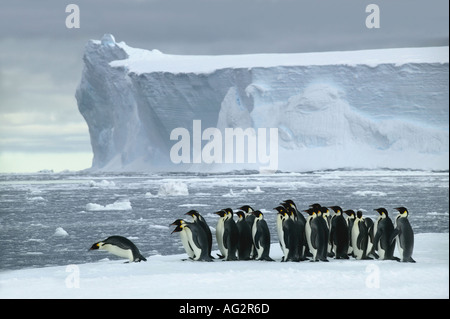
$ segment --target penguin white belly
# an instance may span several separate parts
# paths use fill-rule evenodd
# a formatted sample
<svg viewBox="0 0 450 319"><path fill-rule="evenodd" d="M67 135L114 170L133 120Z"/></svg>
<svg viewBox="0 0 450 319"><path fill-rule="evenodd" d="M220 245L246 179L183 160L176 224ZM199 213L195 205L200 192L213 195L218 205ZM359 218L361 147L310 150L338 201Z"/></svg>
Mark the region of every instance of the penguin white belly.
<svg viewBox="0 0 450 319"><path fill-rule="evenodd" d="M189 258L194 258L195 253L194 252L189 244L188 239L188 237L185 229L183 229L183 230L179 232L181 241L182 241L183 246Z"/></svg>
<svg viewBox="0 0 450 319"><path fill-rule="evenodd" d="M397 236L397 243L398 251L400 255L402 260L404 259L404 250L400 243L400 240Z"/></svg>
<svg viewBox="0 0 450 319"><path fill-rule="evenodd" d="M371 238L370 239L370 235L368 239L367 249L367 251L366 249L368 256L371 251L372 251L373 247L373 242Z"/></svg>
<svg viewBox="0 0 450 319"><path fill-rule="evenodd" d="M311 227L310 223L312 219L312 216L309 216L307 219L305 227L305 232L308 246L311 253L312 255L313 253L313 258L315 259L317 252L317 250L312 246L311 239Z"/></svg>
<svg viewBox="0 0 450 319"><path fill-rule="evenodd" d="M120 257L130 259L128 260L133 261L133 255L131 249L123 249L117 246L109 244L106 244L102 245L101 249L105 250L115 255Z"/></svg>
<svg viewBox="0 0 450 319"><path fill-rule="evenodd" d="M261 246L260 242L255 242L255 236L258 230L257 229L257 220L256 218L252 227L252 239L253 237L256 253L256 259L258 259L261 257L264 250L265 249Z"/></svg>
<svg viewBox="0 0 450 319"><path fill-rule="evenodd" d="M352 242L349 242L347 253L348 255L349 253L349 255L353 253L353 246ZM349 219L346 220L348 228L350 229L350 223Z"/></svg>
<svg viewBox="0 0 450 319"><path fill-rule="evenodd" d="M286 242L285 244L284 240L283 221L282 220L279 216L277 219L277 231L279 239L279 244L280 242L281 249L284 255L284 258L287 258L289 251L289 250L286 246Z"/></svg>
<svg viewBox="0 0 450 319"><path fill-rule="evenodd" d="M361 221L355 220L352 230L352 242L353 252L356 258L357 259L361 259L363 255L363 250L362 250L357 246L357 242L359 234L359 222Z"/></svg>
<svg viewBox="0 0 450 319"><path fill-rule="evenodd" d="M218 223L216 229L216 236L217 242L219 249L221 252L222 256L227 257L227 251L224 246L223 242L224 226L224 222L221 218Z"/></svg>
<svg viewBox="0 0 450 319"><path fill-rule="evenodd" d="M198 247L195 244L191 230L187 227L185 227L188 243L192 249L194 254L193 260L199 260L201 256L202 250Z"/></svg>

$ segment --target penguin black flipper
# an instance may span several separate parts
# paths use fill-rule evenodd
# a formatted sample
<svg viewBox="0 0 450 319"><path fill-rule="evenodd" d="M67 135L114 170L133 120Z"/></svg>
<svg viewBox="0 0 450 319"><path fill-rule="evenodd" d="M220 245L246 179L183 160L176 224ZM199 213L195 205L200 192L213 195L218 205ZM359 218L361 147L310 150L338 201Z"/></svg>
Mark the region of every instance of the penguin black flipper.
<svg viewBox="0 0 450 319"><path fill-rule="evenodd" d="M224 230L223 237L223 244L226 249L229 249L228 244L228 239L230 235L229 231L226 227Z"/></svg>
<svg viewBox="0 0 450 319"><path fill-rule="evenodd" d="M378 246L382 235L383 231L382 229L378 229L376 234L375 235L373 245L373 250L377 249Z"/></svg>
<svg viewBox="0 0 450 319"><path fill-rule="evenodd" d="M397 228L395 228L390 237L389 242L391 244L395 241L397 237L400 237L400 233L401 231Z"/></svg>

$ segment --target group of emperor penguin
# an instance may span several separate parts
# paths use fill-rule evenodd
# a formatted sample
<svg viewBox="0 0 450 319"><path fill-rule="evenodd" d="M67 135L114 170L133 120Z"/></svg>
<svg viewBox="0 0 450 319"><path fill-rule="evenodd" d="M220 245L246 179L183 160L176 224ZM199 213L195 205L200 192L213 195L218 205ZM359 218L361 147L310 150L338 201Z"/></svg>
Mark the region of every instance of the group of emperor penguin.
<svg viewBox="0 0 450 319"><path fill-rule="evenodd" d="M280 246L283 254L282 261L328 261L329 256L338 259L371 259L394 260L406 262L415 262L412 257L414 242L414 233L408 219L408 210L404 207L394 208L399 212L394 225L385 208L374 209L380 214L378 218L374 223L370 217L364 217L362 211L344 210L338 206L324 207L317 203L310 205L308 209L301 211L307 213L307 219L298 209L293 200L288 199L273 209L277 211L276 226ZM238 220L234 221L234 211L230 208L225 208L215 213L219 218L216 229L216 240L220 251L219 258L227 261L238 260L257 260L274 261L269 255L271 242L269 229L262 212L254 209L248 205L243 205L236 213ZM198 261L211 261L215 258L211 255L212 243L212 233L204 218L194 209L185 214L192 217L191 223L179 218L170 225L176 226L172 233L178 232L185 250L190 259ZM401 258L395 257L394 253L396 241Z"/></svg>
<svg viewBox="0 0 450 319"><path fill-rule="evenodd" d="M219 216L216 228L216 239L220 253L218 257L226 261L239 260L249 260L254 259L259 260L274 261L269 257L271 243L269 229L261 211L255 210L247 205L243 205L235 214L239 217L236 222L233 217L234 213L232 208L226 208L214 213ZM205 220L197 210L191 210L185 214L192 217L192 223L179 218L170 225L176 226L172 233L178 232L183 246L189 258L198 261L211 261L215 258L211 255L212 245L212 234L210 229Z"/></svg>
<svg viewBox="0 0 450 319"><path fill-rule="evenodd" d="M374 223L370 217L364 217L362 211L344 210L338 206L324 207L317 203L302 211L309 215L305 218L292 200L286 200L273 209L277 211L276 225L280 246L283 254L282 261L303 261L311 258L311 261L328 261L328 257L339 259L349 259L349 255L357 259L371 259L394 260L406 262L415 262L412 256L414 245L414 233L408 218L408 210L404 207L394 208L399 212L394 224L385 208L376 208L379 216ZM219 216L216 229L216 238L220 253L218 257L225 260L257 260L274 261L269 255L271 242L269 229L262 212L244 204L235 214L239 217L236 223L233 218L234 213L230 207L214 213ZM211 255L212 243L212 233L204 218L194 209L185 214L192 217L192 223L179 218L170 225L176 226L172 233L178 232L185 251L190 259L198 261L211 261L215 258ZM104 240L94 243L89 250L104 250L133 262L146 261L134 243L123 236L110 236ZM396 242L401 258L393 256ZM333 212L332 216L329 207Z"/></svg>

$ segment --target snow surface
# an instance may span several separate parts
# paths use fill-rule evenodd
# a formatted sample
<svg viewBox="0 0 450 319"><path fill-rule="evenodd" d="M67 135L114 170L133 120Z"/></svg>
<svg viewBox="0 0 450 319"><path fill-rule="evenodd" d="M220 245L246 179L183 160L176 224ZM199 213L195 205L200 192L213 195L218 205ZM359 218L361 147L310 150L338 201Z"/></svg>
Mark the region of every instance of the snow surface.
<svg viewBox="0 0 450 319"><path fill-rule="evenodd" d="M448 47L401 48L370 50L325 52L278 54L219 55L212 56L192 55L177 55L165 54L158 50L146 50L133 48L122 42L116 45L126 51L129 56L126 60L113 61L109 64L114 67L125 67L131 72L138 74L157 72L184 73L211 73L219 69L232 68L271 68L276 67L342 65L353 66L364 65L375 67L381 64L393 64L397 66L410 63L448 63Z"/></svg>
<svg viewBox="0 0 450 319"><path fill-rule="evenodd" d="M114 171L229 171L237 169L260 169L260 163L226 163L174 164L169 157L170 151L176 141L170 139L170 134L174 128L185 128L192 134L194 120L201 120L202 128L278 128L278 169L284 171L302 171L345 168L372 169L382 168L403 169L448 170L449 146L448 47L408 48L361 51L288 54L269 54L210 56L179 56L132 48L123 42L117 43L111 35L105 35L102 41L91 40L86 46L84 58L85 65L76 95L79 109L88 124L94 156L91 170Z"/></svg>
<svg viewBox="0 0 450 319"><path fill-rule="evenodd" d="M108 253L103 252L106 258L98 262L74 265L7 271L0 272L0 298L147 298L170 299L174 298L187 299L257 299L261 298L286 299L296 298L315 299L349 299L381 298L394 299L427 298L449 298L449 240L448 233L424 233L415 235L414 263L402 263L394 261L364 260L331 260L327 263L321 262L280 263L281 251L278 244L272 244L270 255L277 261L273 262L251 261L224 261L204 262L184 261L186 254L163 256L159 255L147 256L148 261L139 263L126 263L122 260L110 260Z"/></svg>

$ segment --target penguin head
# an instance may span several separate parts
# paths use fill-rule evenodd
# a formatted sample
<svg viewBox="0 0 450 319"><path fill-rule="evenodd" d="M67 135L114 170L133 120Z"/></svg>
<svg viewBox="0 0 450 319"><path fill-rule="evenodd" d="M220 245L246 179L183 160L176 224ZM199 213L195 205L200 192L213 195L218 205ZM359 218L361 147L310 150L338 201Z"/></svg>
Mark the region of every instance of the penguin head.
<svg viewBox="0 0 450 319"><path fill-rule="evenodd" d="M105 240L94 243L89 250L105 250L104 244L105 246L106 244L105 242L108 240L106 238Z"/></svg>
<svg viewBox="0 0 450 319"><path fill-rule="evenodd" d="M237 215L239 220L245 220L245 212L244 212L240 210L236 212L236 216Z"/></svg>
<svg viewBox="0 0 450 319"><path fill-rule="evenodd" d="M280 214L285 214L283 213L287 211L286 210L284 206L278 206L273 209L278 211L277 212Z"/></svg>
<svg viewBox="0 0 450 319"><path fill-rule="evenodd" d="M239 209L244 211L244 212L248 214L253 212L254 210L251 206L247 205L245 205L239 208Z"/></svg>
<svg viewBox="0 0 450 319"><path fill-rule="evenodd" d="M285 202L280 203L284 206L283 204L284 204L296 209L297 208L293 200L289 199L287 200L283 201Z"/></svg>
<svg viewBox="0 0 450 319"><path fill-rule="evenodd" d="M94 243L89 250L94 250L101 249L101 247L102 247L104 243L100 241L101 242Z"/></svg>
<svg viewBox="0 0 450 319"><path fill-rule="evenodd" d="M315 214L315 210L312 208L308 208L310 209L304 210L302 211L308 213L306 214L313 216L311 215Z"/></svg>
<svg viewBox="0 0 450 319"><path fill-rule="evenodd" d="M342 213L342 208L338 206L332 206L328 207L330 208L337 214Z"/></svg>
<svg viewBox="0 0 450 319"><path fill-rule="evenodd" d="M407 209L408 208L402 207L393 208L399 212L401 217L407 217L409 213Z"/></svg>
<svg viewBox="0 0 450 319"><path fill-rule="evenodd" d="M316 209L320 209L321 205L319 203L315 203L308 206L311 208Z"/></svg>
<svg viewBox="0 0 450 319"><path fill-rule="evenodd" d="M171 224L170 225L178 226L171 232L171 234L182 231L185 225L186 225L186 221L182 219L178 219Z"/></svg>
<svg viewBox="0 0 450 319"><path fill-rule="evenodd" d="M376 208L378 209L373 209L378 212L382 218L388 217L388 213L386 209L384 208Z"/></svg>
<svg viewBox="0 0 450 319"><path fill-rule="evenodd" d="M263 213L261 211L257 210L251 213L255 216L255 218L260 220L263 219Z"/></svg>
<svg viewBox="0 0 450 319"><path fill-rule="evenodd" d="M180 225L177 225L176 227L171 233L177 232L181 232L183 229L184 228Z"/></svg>
<svg viewBox="0 0 450 319"><path fill-rule="evenodd" d="M284 209L286 208L282 206L278 206L273 209L276 210L277 210L277 216L279 216L280 220L284 220L288 215L288 213L286 209Z"/></svg>
<svg viewBox="0 0 450 319"><path fill-rule="evenodd" d="M199 218L199 214L198 211L194 210L190 210L189 212L185 213L185 215L189 215L190 216L195 220Z"/></svg>
<svg viewBox="0 0 450 319"><path fill-rule="evenodd" d="M186 222L182 219L178 219L174 221L171 225L181 226L181 225L185 223Z"/></svg>
<svg viewBox="0 0 450 319"><path fill-rule="evenodd" d="M356 213L356 217L359 219L361 219L363 214L362 211L358 210Z"/></svg>
<svg viewBox="0 0 450 319"><path fill-rule="evenodd" d="M326 207L321 206L319 209L320 212L322 216L324 216L328 214L329 216L329 209Z"/></svg>
<svg viewBox="0 0 450 319"><path fill-rule="evenodd" d="M287 211L287 216L288 214L290 218L296 220L297 218L296 210L292 207L290 206L286 209Z"/></svg>
<svg viewBox="0 0 450 319"><path fill-rule="evenodd" d="M349 216L349 217L354 218L355 218L355 214L354 210L347 210L343 212Z"/></svg>
<svg viewBox="0 0 450 319"><path fill-rule="evenodd" d="M175 225L177 227L170 233L178 232L182 231L184 226L187 223L182 219L178 219L174 221L171 225Z"/></svg>
<svg viewBox="0 0 450 319"><path fill-rule="evenodd" d="M232 218L233 216L233 210L230 208L224 208L226 209L222 209L227 213L228 218Z"/></svg>
<svg viewBox="0 0 450 319"><path fill-rule="evenodd" d="M222 211L220 211L213 213L217 215L221 218L222 218L226 217L228 213L224 210L220 210Z"/></svg>

